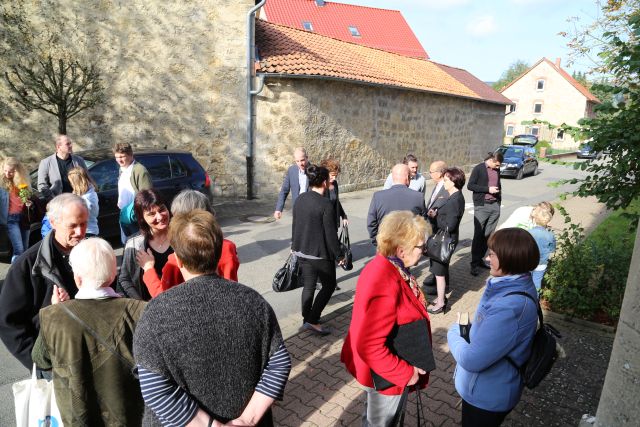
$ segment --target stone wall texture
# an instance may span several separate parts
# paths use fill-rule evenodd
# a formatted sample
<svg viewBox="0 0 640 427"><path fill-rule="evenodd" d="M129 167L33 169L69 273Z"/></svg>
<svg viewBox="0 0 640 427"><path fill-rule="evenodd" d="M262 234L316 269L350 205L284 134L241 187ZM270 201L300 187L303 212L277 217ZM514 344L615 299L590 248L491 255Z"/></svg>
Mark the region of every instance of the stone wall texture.
<svg viewBox="0 0 640 427"><path fill-rule="evenodd" d="M68 122L68 133L75 142L75 151L87 148L111 146L116 142L129 142L136 146L168 147L191 151L216 181L216 193L245 194L245 173L238 174L238 169L244 169L246 140L246 14L255 3L251 0L202 0L180 1L152 0L91 0L81 1L63 0L48 2L26 0L25 4L34 22L45 20L54 15L68 21L67 31L77 27L86 43L84 55L97 61L102 71L106 97L105 105L79 114ZM0 157L15 154L34 168L40 158L53 152L53 139L57 129L57 118L37 111L28 113L7 101L7 89L0 84Z"/></svg>
<svg viewBox="0 0 640 427"><path fill-rule="evenodd" d="M545 60L503 92L502 94L516 103L516 112L506 115L504 120L505 130L508 125L515 125L514 135L527 133L522 121L529 121L535 119L546 121L554 125L568 124L573 126L577 125L579 119L585 117L587 110L587 101L585 97L550 65ZM550 130L545 126L541 126L539 138L551 142L553 148L563 149L568 148L577 148L578 142L574 141L570 135L566 134L562 140L557 139L557 130ZM539 79L545 79L544 90L538 92L536 84ZM537 101L542 103L542 112L538 114L534 113L534 105ZM512 138L506 138L509 142Z"/></svg>
<svg viewBox="0 0 640 427"><path fill-rule="evenodd" d="M342 171L339 181L344 190L364 188L379 184L388 175L390 168L408 153L414 153L419 159L422 171L428 173L428 165L432 160L444 159L449 165L467 168L481 161L486 153L498 147L502 141L504 106L466 99L405 90L318 79L296 79L267 77L265 88L256 99L256 194L270 194L278 190L287 167L291 165L293 149L297 146L305 146L311 161L316 163L329 156L341 161Z"/></svg>

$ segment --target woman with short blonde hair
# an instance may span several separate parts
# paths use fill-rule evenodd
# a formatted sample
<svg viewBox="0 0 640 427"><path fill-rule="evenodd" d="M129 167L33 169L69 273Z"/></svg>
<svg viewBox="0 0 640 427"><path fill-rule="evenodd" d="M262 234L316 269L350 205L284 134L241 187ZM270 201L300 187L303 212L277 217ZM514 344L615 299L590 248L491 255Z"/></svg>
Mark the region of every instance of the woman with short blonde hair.
<svg viewBox="0 0 640 427"><path fill-rule="evenodd" d="M401 409L401 395L406 387L415 385L420 389L425 388L429 379L428 373L395 355L385 343L395 327L423 320L430 332L430 326L426 299L409 268L417 264L421 257L426 235L431 230L425 219L408 211L396 211L386 215L383 219L377 235L377 255L364 268L357 282L351 322L342 350L341 359L347 369L364 388L367 394L367 404L363 415L364 425L373 426L390 426L397 411ZM392 384L390 388L379 390L374 389L372 371Z"/></svg>
<svg viewBox="0 0 640 427"><path fill-rule="evenodd" d="M0 225L6 226L8 235L13 249L12 262L28 248L29 234L29 228L20 225L26 221L22 221L23 211L25 208L25 199L31 195L31 189L28 175L24 167L19 160L14 157L7 157L2 163L2 179L0 187Z"/></svg>

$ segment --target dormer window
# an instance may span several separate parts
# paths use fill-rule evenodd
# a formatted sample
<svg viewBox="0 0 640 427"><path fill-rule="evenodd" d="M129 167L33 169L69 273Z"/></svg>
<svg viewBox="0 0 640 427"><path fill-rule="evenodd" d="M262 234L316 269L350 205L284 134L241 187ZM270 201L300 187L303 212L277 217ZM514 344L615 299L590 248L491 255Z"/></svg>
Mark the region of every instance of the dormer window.
<svg viewBox="0 0 640 427"><path fill-rule="evenodd" d="M311 22L307 21L303 21L302 24L304 30L312 32L314 31Z"/></svg>
<svg viewBox="0 0 640 427"><path fill-rule="evenodd" d="M536 90L539 91L543 91L545 87L545 80L543 79L538 79L536 85Z"/></svg>
<svg viewBox="0 0 640 427"><path fill-rule="evenodd" d="M323 0L315 0L316 6L321 7L325 6L325 1Z"/></svg>
<svg viewBox="0 0 640 427"><path fill-rule="evenodd" d="M348 28L350 32L353 37L361 37L361 35L358 30L356 26L349 26Z"/></svg>

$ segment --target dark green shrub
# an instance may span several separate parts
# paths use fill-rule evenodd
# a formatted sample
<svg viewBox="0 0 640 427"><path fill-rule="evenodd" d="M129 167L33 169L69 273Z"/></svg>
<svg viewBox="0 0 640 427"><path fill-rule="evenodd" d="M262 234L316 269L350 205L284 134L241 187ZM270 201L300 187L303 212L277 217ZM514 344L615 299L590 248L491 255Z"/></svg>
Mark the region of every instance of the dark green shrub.
<svg viewBox="0 0 640 427"><path fill-rule="evenodd" d="M627 233L623 236L603 232L595 233L598 238L585 238L584 231L579 225L571 224L557 237L558 248L545 276L545 286L543 290L543 296L552 310L588 320L603 320L613 323L617 323L624 294L634 242L635 233ZM565 218L565 222L572 222L563 207L557 208ZM608 227L603 222L600 227Z"/></svg>

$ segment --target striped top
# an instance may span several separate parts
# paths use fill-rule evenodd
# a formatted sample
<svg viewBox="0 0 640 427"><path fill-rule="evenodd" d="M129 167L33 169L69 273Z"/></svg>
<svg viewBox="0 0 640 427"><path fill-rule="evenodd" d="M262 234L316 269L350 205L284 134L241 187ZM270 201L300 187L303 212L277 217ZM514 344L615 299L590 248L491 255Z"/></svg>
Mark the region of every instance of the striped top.
<svg viewBox="0 0 640 427"><path fill-rule="evenodd" d="M181 388L169 379L138 365L138 371L142 395L146 404L155 414L163 426L183 426L192 420L198 410L198 404ZM291 367L291 358L283 342L269 359L255 390L276 400L282 400L284 391Z"/></svg>

